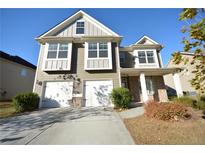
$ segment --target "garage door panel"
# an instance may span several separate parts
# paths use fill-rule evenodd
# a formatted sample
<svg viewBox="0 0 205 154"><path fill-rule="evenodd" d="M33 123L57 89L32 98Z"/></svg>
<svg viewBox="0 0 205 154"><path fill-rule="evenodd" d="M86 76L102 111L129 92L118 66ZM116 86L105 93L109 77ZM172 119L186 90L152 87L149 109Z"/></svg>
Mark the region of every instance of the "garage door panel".
<svg viewBox="0 0 205 154"><path fill-rule="evenodd" d="M113 86L112 81L86 81L85 86L85 97L86 103L85 101L86 106L111 106L111 102L109 98L109 94L110 94L113 88Z"/></svg>
<svg viewBox="0 0 205 154"><path fill-rule="evenodd" d="M41 107L65 107L69 106L69 101L72 100L73 84L73 82L47 82L45 87L45 91L44 96L43 98Z"/></svg>

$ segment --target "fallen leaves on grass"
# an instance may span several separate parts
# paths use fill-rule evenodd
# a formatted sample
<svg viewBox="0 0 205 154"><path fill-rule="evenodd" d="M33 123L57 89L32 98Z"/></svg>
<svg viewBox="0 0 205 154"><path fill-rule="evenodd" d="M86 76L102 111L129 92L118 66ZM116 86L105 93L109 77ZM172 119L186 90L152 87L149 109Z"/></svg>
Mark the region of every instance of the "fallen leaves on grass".
<svg viewBox="0 0 205 154"><path fill-rule="evenodd" d="M197 116L196 114L194 119L193 119L177 122L171 122L159 120L154 119L143 116L141 116L134 118L126 119L124 120L125 124L134 140L136 144L205 144L205 120L201 118L201 115L196 118Z"/></svg>

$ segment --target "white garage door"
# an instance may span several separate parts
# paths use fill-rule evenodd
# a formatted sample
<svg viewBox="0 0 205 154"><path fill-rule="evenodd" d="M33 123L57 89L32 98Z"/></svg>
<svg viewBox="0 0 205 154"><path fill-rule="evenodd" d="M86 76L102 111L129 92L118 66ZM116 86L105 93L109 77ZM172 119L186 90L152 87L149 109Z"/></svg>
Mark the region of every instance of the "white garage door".
<svg viewBox="0 0 205 154"><path fill-rule="evenodd" d="M112 106L111 101L109 97L109 95L111 92L113 88L113 84L112 81L108 80L109 81L86 81L84 86L85 86L84 90L84 94L85 106L91 106L95 107L100 106Z"/></svg>
<svg viewBox="0 0 205 154"><path fill-rule="evenodd" d="M69 100L72 100L73 84L73 82L46 82L45 90L43 99L41 105L41 107L49 107L47 108L56 107L68 107L69 105Z"/></svg>

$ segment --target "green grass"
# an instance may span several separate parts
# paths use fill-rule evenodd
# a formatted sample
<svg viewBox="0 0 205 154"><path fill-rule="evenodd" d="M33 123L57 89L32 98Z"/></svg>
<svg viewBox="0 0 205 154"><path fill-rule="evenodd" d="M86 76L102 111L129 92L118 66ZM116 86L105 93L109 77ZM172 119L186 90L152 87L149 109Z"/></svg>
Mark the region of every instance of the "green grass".
<svg viewBox="0 0 205 154"><path fill-rule="evenodd" d="M15 115L15 109L11 101L8 101L4 102L0 102L0 118L4 118L9 117Z"/></svg>

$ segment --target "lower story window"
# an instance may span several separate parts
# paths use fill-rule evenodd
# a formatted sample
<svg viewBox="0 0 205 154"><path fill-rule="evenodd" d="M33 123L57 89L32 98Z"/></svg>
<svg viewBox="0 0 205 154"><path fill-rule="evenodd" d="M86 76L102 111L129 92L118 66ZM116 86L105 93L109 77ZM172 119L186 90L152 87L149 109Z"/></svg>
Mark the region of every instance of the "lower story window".
<svg viewBox="0 0 205 154"><path fill-rule="evenodd" d="M128 78L126 77L122 77L121 82L121 86L125 88L128 88Z"/></svg>
<svg viewBox="0 0 205 154"><path fill-rule="evenodd" d="M153 78L148 76L149 77L145 77L146 84L147 94L149 95L153 95L154 93L154 87ZM141 87L140 80L138 80L139 84L140 93L142 93Z"/></svg>
<svg viewBox="0 0 205 154"><path fill-rule="evenodd" d="M154 94L154 90L153 81L151 77L146 77L146 83L147 93L150 94Z"/></svg>

